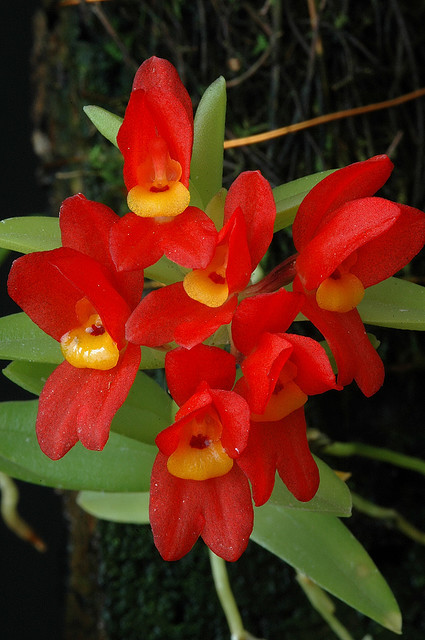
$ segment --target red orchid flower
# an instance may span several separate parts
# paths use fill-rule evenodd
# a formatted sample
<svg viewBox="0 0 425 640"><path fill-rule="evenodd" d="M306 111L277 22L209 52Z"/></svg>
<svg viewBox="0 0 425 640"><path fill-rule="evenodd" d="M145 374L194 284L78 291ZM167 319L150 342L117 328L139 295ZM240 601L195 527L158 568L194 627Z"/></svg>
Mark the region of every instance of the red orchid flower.
<svg viewBox="0 0 425 640"><path fill-rule="evenodd" d="M52 459L60 459L79 439L87 449L102 450L108 438L111 420L124 401L136 375L140 362L140 348L125 339L125 322L140 298L143 288L143 272L117 273L109 251L109 233L118 216L106 206L88 200L80 194L66 199L59 212L63 247L49 251L32 253L17 259L12 266L8 282L9 294L40 328L60 343L65 362L59 365L48 379L40 396L36 430L41 450Z"/></svg>
<svg viewBox="0 0 425 640"><path fill-rule="evenodd" d="M195 269L187 274L183 282L179 282L154 291L144 298L127 323L128 340L148 346L158 346L174 340L180 345L189 349L212 335L221 325L230 323L238 302L237 294L245 289L249 282L251 274L266 251L271 241L276 210L272 192L269 184L257 171L241 173L230 188L225 201L224 214L224 225L218 235L213 257L205 269ZM163 318L161 323L155 322L158 317Z"/></svg>
<svg viewBox="0 0 425 640"><path fill-rule="evenodd" d="M423 247L425 240L425 214L417 209L372 196L387 180L393 167L388 157L381 155L336 171L313 188L302 202L296 216L293 227L294 244L299 254L295 264L296 274L293 290L304 292L306 296L302 311L326 338L337 362L339 383L343 385L349 384L354 378L364 394L369 396L376 392L383 383L384 371L381 360L369 341L356 307L363 297L365 289L393 275L410 261Z"/></svg>
<svg viewBox="0 0 425 640"><path fill-rule="evenodd" d="M319 472L309 449L306 433L306 425L303 408L309 396L338 388L328 357L321 345L311 338L285 333L303 304L303 295L282 290L273 293L259 295L243 300L236 311L232 324L232 333L235 347L246 356L240 365L245 376L236 383L235 390L248 400L251 411L251 423L248 444L238 461L239 465L251 481L254 500L258 507L269 499L274 486L276 469L286 486L299 501L309 501L314 497L319 485Z"/></svg>
<svg viewBox="0 0 425 640"><path fill-rule="evenodd" d="M166 60L153 57L144 62L136 73L130 98L122 125L118 132L117 143L124 157L124 179L128 192L128 205L131 212L126 215L111 229L111 252L119 270L141 269L152 265L164 254L175 262L187 268L204 267L212 257L217 234L213 223L204 212L197 208L189 205L189 173L193 140L193 117L191 100L172 64Z"/></svg>
<svg viewBox="0 0 425 640"><path fill-rule="evenodd" d="M246 548L253 525L253 508L248 480L237 464L237 460L246 445L249 426L249 407L242 397L231 390L234 382L236 369L234 356L218 348L199 345L188 351L180 347L167 353L165 365L167 380L171 394L180 406L175 423L160 433L156 439L159 451L152 470L150 497L150 520L156 545L164 560L176 560L188 553L200 535L213 552L228 561L236 561Z"/></svg>

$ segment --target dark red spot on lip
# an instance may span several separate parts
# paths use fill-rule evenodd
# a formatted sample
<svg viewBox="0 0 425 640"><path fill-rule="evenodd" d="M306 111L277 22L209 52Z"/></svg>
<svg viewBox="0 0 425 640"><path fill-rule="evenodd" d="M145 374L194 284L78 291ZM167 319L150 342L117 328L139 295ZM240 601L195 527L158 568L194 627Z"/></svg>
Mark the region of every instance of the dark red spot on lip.
<svg viewBox="0 0 425 640"><path fill-rule="evenodd" d="M152 186L150 189L151 192L156 193L164 192L170 189L168 185L163 186L165 187L158 187Z"/></svg>
<svg viewBox="0 0 425 640"><path fill-rule="evenodd" d="M211 443L211 441L209 438L202 434L198 434L192 436L189 443L192 448L203 449L207 448Z"/></svg>
<svg viewBox="0 0 425 640"><path fill-rule="evenodd" d="M211 272L208 277L216 284L225 284L226 281L224 277L215 272Z"/></svg>
<svg viewBox="0 0 425 640"><path fill-rule="evenodd" d="M97 336L103 335L105 332L105 328L101 325L92 324L91 328L86 329L87 332L96 337Z"/></svg>

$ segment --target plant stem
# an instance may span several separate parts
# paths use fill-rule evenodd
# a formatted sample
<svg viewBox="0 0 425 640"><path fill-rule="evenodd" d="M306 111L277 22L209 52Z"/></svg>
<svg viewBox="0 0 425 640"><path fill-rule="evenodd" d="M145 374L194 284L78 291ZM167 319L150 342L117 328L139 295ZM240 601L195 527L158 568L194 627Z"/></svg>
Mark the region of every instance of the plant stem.
<svg viewBox="0 0 425 640"><path fill-rule="evenodd" d="M209 550L209 554L213 578L217 594L226 618L231 634L231 640L258 640L247 632L244 628L241 616L230 585L225 561Z"/></svg>
<svg viewBox="0 0 425 640"><path fill-rule="evenodd" d="M348 443L334 442L323 448L323 452L327 454L343 457L347 457L356 455L381 461L389 463L396 466L412 470L425 475L425 461L419 458L402 454L398 452L383 448L363 444L355 442Z"/></svg>

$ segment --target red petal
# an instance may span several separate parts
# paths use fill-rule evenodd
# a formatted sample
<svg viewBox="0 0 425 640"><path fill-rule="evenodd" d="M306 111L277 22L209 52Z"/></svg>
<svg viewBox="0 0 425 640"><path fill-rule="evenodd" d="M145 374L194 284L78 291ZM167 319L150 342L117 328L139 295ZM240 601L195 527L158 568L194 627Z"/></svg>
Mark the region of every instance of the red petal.
<svg viewBox="0 0 425 640"><path fill-rule="evenodd" d="M117 269L120 271L125 271L139 269L144 269L158 261L163 254L160 242L162 235L162 226L152 218L143 218L135 214L130 212L118 220L111 230L110 237L110 243L111 253Z"/></svg>
<svg viewBox="0 0 425 640"><path fill-rule="evenodd" d="M118 273L114 263L110 245L110 236L117 226L122 224L121 219L110 209L104 205L87 199L81 193L64 200L62 205L59 218L62 235L62 243L64 247L68 247L90 256L109 270L112 279L118 291L131 307L135 307L141 297L144 283L143 272L137 271L130 275ZM126 253L121 257L125 259L129 249L127 237ZM135 264L132 268L137 269L143 268ZM151 264L159 258L155 258Z"/></svg>
<svg viewBox="0 0 425 640"><path fill-rule="evenodd" d="M31 253L18 259L13 263L8 282L9 294L40 328L58 341L68 331L79 325L75 311L75 305L78 300L84 297L88 298L98 312L107 331L118 344L119 350L125 345L124 328L125 322L130 313L130 308L114 288L107 274L96 261L72 249L61 248L50 251Z"/></svg>
<svg viewBox="0 0 425 640"><path fill-rule="evenodd" d="M269 294L261 294L241 301L236 310L232 323L232 334L235 345L239 351L247 355L254 349L263 333L282 333L287 330L300 310L303 300L302 293L289 293L284 288Z"/></svg>
<svg viewBox="0 0 425 640"><path fill-rule="evenodd" d="M159 452L152 469L149 516L155 543L164 560L178 560L189 552L200 534L213 552L228 561L234 561L240 557L247 545L253 524L253 511L248 481L235 464L231 471L224 476L204 481L183 480L170 475L166 466L167 458Z"/></svg>
<svg viewBox="0 0 425 640"><path fill-rule="evenodd" d="M88 369L78 369L65 362L58 366L48 379L40 396L39 409L36 426L37 436L42 451L49 457L55 460L64 456L79 439L87 449L102 450L109 436L110 424L116 412L125 400L136 375L140 362L140 349L133 345L129 345L115 368L107 371Z"/></svg>
<svg viewBox="0 0 425 640"><path fill-rule="evenodd" d="M376 393L383 384L384 376L384 367L379 355L373 347L367 335L362 321L356 309L345 313L341 313L325 311L319 308L313 294L305 297L305 303L301 312L312 322L325 338L335 358L338 370L338 384L346 386L354 379L363 393L368 397ZM298 290L301 286L296 277L293 289Z"/></svg>
<svg viewBox="0 0 425 640"><path fill-rule="evenodd" d="M298 501L306 502L312 499L318 490L320 480L318 468L310 451L307 439L304 408L300 408L282 420L279 428L277 448L277 472L288 489Z"/></svg>
<svg viewBox="0 0 425 640"><path fill-rule="evenodd" d="M166 223L162 223L162 231L161 242L162 250L169 259L186 268L194 268L201 269L206 267L212 259L215 249L218 235L213 222L205 213L196 207L190 206L182 213Z"/></svg>
<svg viewBox="0 0 425 640"><path fill-rule="evenodd" d="M147 346L156 347L175 340L179 345L190 348L200 343L215 332L221 325L230 323L237 303L237 297L232 297L223 305L215 309L206 306L188 297L181 283L176 283L152 292L145 297L130 317L127 323L126 332L128 341Z"/></svg>
<svg viewBox="0 0 425 640"><path fill-rule="evenodd" d="M251 482L255 505L260 506L268 501L274 486L276 469L284 483L297 500L306 502L312 499L317 491L320 479L318 469L309 449L306 433L306 425L304 415L304 409L300 408L279 422L257 423L252 423L247 447L237 462Z"/></svg>
<svg viewBox="0 0 425 640"><path fill-rule="evenodd" d="M328 357L323 347L316 341L308 337L291 334L284 334L285 339L293 346L293 351L291 355L291 360L297 367L297 376L293 379L306 395L314 395L326 392L328 390L341 388L336 383L335 377Z"/></svg>
<svg viewBox="0 0 425 640"><path fill-rule="evenodd" d="M273 230L276 214L276 208L271 187L259 171L246 171L239 175L230 188L225 201L225 210L224 219L225 223L230 219L236 209L240 206L246 222L248 247L251 259L252 272L267 250L273 237Z"/></svg>
<svg viewBox="0 0 425 640"><path fill-rule="evenodd" d="M182 348L175 349L167 353L165 361L165 368L167 383L172 396L179 406L188 400L196 391L201 381L206 381L211 388L225 389L229 390L233 387L236 371L236 362L234 357L222 349L201 344L189 350Z"/></svg>
<svg viewBox="0 0 425 640"><path fill-rule="evenodd" d="M374 195L385 183L390 175L394 165L386 155L379 155L363 162L355 163L339 170L324 179L309 192L299 207L292 229L294 243L298 251L302 251L306 245L316 234L319 226L325 221L325 217L337 208L349 201Z"/></svg>
<svg viewBox="0 0 425 640"><path fill-rule="evenodd" d="M390 229L363 247L358 252L357 263L349 270L359 278L365 288L373 285L393 275L408 263L422 248L425 242L425 214L420 210L404 205L398 205L401 215Z"/></svg>
<svg viewBox="0 0 425 640"><path fill-rule="evenodd" d="M291 343L287 341L283 335L277 334L263 333L259 341L258 346L242 363L242 370L249 389L248 394L248 402L253 413L259 414L263 413L276 385L280 372L287 361L291 356L293 349Z"/></svg>
<svg viewBox="0 0 425 640"><path fill-rule="evenodd" d="M154 56L144 61L136 73L134 78L132 90L142 89L148 91L155 89L161 89L168 92L173 95L177 101L181 102L187 113L188 118L193 120L193 112L191 99L180 78L174 66L167 60Z"/></svg>
<svg viewBox="0 0 425 640"><path fill-rule="evenodd" d="M266 503L270 497L275 483L277 450L276 445L277 438L274 437L274 433L280 423L262 423L257 422L251 423L249 437L247 446L238 460L238 465L246 475L251 482L253 498L256 506L260 506ZM278 448L281 442L277 442Z"/></svg>
<svg viewBox="0 0 425 640"><path fill-rule="evenodd" d="M116 271L109 249L109 237L111 229L119 218L110 208L100 203L88 200L83 194L78 194L68 198L63 202L60 210L59 219L62 237L62 246L71 248L91 257L114 272Z"/></svg>
<svg viewBox="0 0 425 640"><path fill-rule="evenodd" d="M226 279L229 289L229 293L240 292L248 285L253 268L251 263L251 259L247 242L247 230L244 217L240 208L237 208L229 221L221 230L219 236L219 244L228 244L228 259L226 269Z"/></svg>
<svg viewBox="0 0 425 640"><path fill-rule="evenodd" d="M159 433L155 440L155 443L163 454L169 456L174 452L179 443L181 430L184 425L193 418L195 414L212 404L213 401L211 391L206 383L203 383L198 392L193 394L183 405L177 413L175 422L170 426Z"/></svg>
<svg viewBox="0 0 425 640"><path fill-rule="evenodd" d="M178 560L189 552L198 538L205 524L205 518L202 512L202 491L204 483L177 478L169 473L167 467L167 457L159 452L152 468L150 496L149 517L155 544L164 560Z"/></svg>
<svg viewBox="0 0 425 640"><path fill-rule="evenodd" d="M239 395L232 391L212 389L211 394L216 409L223 427L221 441L226 452L231 458L237 458L246 446L248 437L250 422L250 410L246 401Z"/></svg>
<svg viewBox="0 0 425 640"><path fill-rule="evenodd" d="M308 244L299 255L296 261L296 269L305 289L310 290L316 289L321 282L332 274L335 270L348 256L385 232L392 227L401 213L399 206L387 200L379 198L366 198L359 200L351 201L340 207L328 222Z"/></svg>
<svg viewBox="0 0 425 640"><path fill-rule="evenodd" d="M171 157L179 162L182 168L181 182L187 187L189 178L190 163L193 139L193 118L190 99L173 66L160 58L150 58L137 72L122 126L119 131L117 141L125 160L124 171L124 180L128 190L137 184L137 169L146 156L148 142L157 134L165 140Z"/></svg>

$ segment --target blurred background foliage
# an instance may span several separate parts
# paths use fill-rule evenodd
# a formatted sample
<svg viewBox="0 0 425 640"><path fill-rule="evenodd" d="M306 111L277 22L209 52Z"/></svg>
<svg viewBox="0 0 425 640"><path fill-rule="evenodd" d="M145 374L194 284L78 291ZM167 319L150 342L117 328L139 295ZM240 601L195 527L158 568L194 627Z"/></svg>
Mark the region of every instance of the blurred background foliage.
<svg viewBox="0 0 425 640"><path fill-rule="evenodd" d="M106 0L99 2L45 0L34 18L33 78L33 144L39 159L38 177L48 193L50 213L55 216L63 199L79 191L123 213L122 159L118 151L98 134L81 110L84 105L95 104L123 116L135 70L151 54L168 58L176 67L196 106L205 88L222 74L228 86L227 139L259 133L324 114L386 100L425 86L425 4L420 0L372 0L366 3L347 0L264 0L258 3L239 0ZM216 640L230 637L210 580L207 553L200 542L182 562L167 564L158 557L148 528L94 522L69 507L72 593L68 598L65 638L120 640L203 638ZM397 168L382 193L386 197L425 209L424 98L401 106L336 121L268 142L225 151L224 184L227 188L242 170L259 168L273 186L322 169L334 168L381 153L389 153ZM388 371L385 387L372 399L364 399L355 387L309 402L309 424L318 436L312 445L320 455L321 433L332 440L357 441L391 448L413 455L424 455L423 398L425 347L422 334L373 329L382 343L380 351ZM336 637L311 608L294 579L294 571L252 543L243 558L228 569L246 627L255 635L272 640ZM391 519L371 519L356 510L347 524L368 550L391 585L404 613L405 638L417 640L424 638L425 547L401 534ZM328 464L351 473L350 487L369 500L398 510L418 527L425 527L424 478L413 473L361 458L339 459L327 457ZM337 614L356 638L390 639L392 634L337 602ZM281 233L274 242L267 268L291 252L289 233ZM424 284L425 261L423 256L415 259L402 275Z"/></svg>

